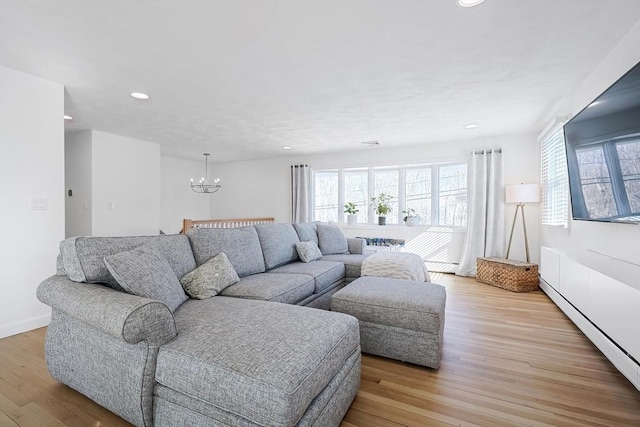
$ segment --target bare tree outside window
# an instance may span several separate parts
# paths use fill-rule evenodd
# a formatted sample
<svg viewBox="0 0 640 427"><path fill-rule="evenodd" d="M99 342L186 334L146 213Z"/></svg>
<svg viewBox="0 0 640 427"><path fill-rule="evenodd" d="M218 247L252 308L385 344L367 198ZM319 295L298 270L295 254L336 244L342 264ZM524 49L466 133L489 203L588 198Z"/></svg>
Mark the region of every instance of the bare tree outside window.
<svg viewBox="0 0 640 427"><path fill-rule="evenodd" d="M399 173L398 169L390 169L388 170L382 169L380 170L375 170L374 175L374 195L376 196L384 193L393 197L390 203L392 209L391 214L387 215L386 220L387 224L398 224L398 181Z"/></svg>
<svg viewBox="0 0 640 427"><path fill-rule="evenodd" d="M609 170L606 163L602 145L576 150L581 185L587 210L590 217L612 217L618 215L617 207L614 199Z"/></svg>
<svg viewBox="0 0 640 427"><path fill-rule="evenodd" d="M441 166L439 172L439 225L452 226L466 226L467 222L467 170L466 165L453 165L451 166Z"/></svg>
<svg viewBox="0 0 640 427"><path fill-rule="evenodd" d="M371 214L370 199L383 193L392 196L391 205L392 211L386 217L387 224L402 224L402 211L413 209L421 217L421 225L460 227L467 227L467 165L463 163L451 164L441 164L358 168L314 171L314 221L346 221L342 205L349 202L355 203L358 210L358 223L377 224L377 216Z"/></svg>
<svg viewBox="0 0 640 427"><path fill-rule="evenodd" d="M635 141L624 142L616 144L616 149L620 162L620 166L631 212L640 212L640 140L633 140Z"/></svg>
<svg viewBox="0 0 640 427"><path fill-rule="evenodd" d="M431 178L432 172L432 168L427 167L423 168L412 168L406 170L406 188L405 193L406 201L405 210L413 209L420 217L423 224L431 224L431 192L432 182Z"/></svg>
<svg viewBox="0 0 640 427"><path fill-rule="evenodd" d="M359 170L346 170L344 175L345 187L345 202L351 202L355 203L358 210L358 222L367 223L368 221L369 206L368 199L368 169L361 169Z"/></svg>
<svg viewBox="0 0 640 427"><path fill-rule="evenodd" d="M314 202L314 216L315 220L326 222L338 222L338 192L339 186L338 175L338 171L323 171L321 172L316 172L314 186L315 193Z"/></svg>

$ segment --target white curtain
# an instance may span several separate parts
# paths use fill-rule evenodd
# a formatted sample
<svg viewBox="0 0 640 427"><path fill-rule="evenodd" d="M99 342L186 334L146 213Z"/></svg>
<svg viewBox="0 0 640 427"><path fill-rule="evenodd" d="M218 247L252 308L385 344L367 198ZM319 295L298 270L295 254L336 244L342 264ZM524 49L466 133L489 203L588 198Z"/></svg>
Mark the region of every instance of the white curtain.
<svg viewBox="0 0 640 427"><path fill-rule="evenodd" d="M503 158L501 149L473 151L470 170L468 222L467 232L462 257L455 274L462 276L476 276L476 257L504 257L505 238L505 210L504 191Z"/></svg>
<svg viewBox="0 0 640 427"><path fill-rule="evenodd" d="M291 219L293 223L300 222L310 222L310 195L311 191L310 186L310 169L308 164L291 165L291 199L292 203L291 210L292 215Z"/></svg>

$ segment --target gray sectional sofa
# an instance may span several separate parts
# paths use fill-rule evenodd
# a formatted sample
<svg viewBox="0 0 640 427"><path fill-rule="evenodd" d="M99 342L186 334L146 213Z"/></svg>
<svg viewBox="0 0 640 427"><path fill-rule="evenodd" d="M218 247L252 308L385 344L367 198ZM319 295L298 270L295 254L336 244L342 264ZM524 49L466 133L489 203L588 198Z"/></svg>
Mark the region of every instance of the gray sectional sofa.
<svg viewBox="0 0 640 427"><path fill-rule="evenodd" d="M330 426L339 424L354 398L360 383L360 343L358 321L350 315L308 308L329 308L331 295L359 276L365 242L359 239L348 239L325 225L307 224L268 224L236 229L192 229L185 235L138 237L81 237L61 241L58 273L44 281L38 289L38 299L52 307L52 317L45 343L45 357L52 376L138 426L224 426ZM182 277L221 252L225 253L240 280L215 296L204 300L180 298L175 309L157 300L127 293L111 272L108 260L150 245L165 259L171 280ZM299 241L315 241L324 252L321 259L308 263L300 262L295 247ZM145 275L149 265L139 265ZM151 268L148 274L159 274L157 269Z"/></svg>

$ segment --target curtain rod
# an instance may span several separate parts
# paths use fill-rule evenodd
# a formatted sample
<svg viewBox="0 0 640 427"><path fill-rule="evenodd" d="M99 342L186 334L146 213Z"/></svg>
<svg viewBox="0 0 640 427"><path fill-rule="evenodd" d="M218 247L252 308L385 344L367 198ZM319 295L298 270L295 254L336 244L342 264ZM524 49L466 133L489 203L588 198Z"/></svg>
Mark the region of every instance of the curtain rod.
<svg viewBox="0 0 640 427"><path fill-rule="evenodd" d="M473 152L474 155L483 154L490 154L493 153L491 152L502 153L502 149L498 148L500 149L496 149L478 150Z"/></svg>
<svg viewBox="0 0 640 427"><path fill-rule="evenodd" d="M307 164L303 164L297 165L297 164L295 165L291 165L291 168L307 167L309 167L309 165Z"/></svg>

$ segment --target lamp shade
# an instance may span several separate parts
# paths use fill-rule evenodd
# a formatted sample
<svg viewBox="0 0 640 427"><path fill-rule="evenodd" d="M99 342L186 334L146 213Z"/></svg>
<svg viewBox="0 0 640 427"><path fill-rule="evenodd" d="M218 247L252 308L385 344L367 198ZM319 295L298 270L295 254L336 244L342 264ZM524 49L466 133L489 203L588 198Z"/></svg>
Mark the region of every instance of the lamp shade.
<svg viewBox="0 0 640 427"><path fill-rule="evenodd" d="M519 184L517 185L508 185L506 188L506 203L540 203L540 188L538 184Z"/></svg>

